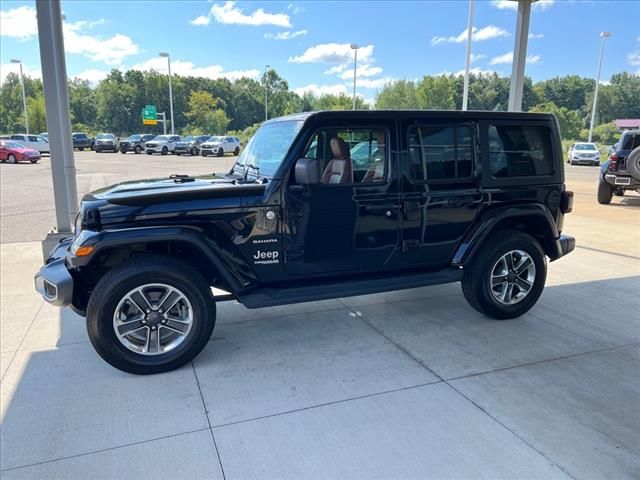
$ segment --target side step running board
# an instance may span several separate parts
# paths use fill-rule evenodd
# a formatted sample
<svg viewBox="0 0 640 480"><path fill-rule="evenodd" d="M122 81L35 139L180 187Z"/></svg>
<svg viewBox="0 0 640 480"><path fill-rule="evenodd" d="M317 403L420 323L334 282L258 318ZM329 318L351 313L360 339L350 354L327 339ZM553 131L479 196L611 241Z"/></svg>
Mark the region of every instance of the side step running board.
<svg viewBox="0 0 640 480"><path fill-rule="evenodd" d="M362 295L434 285L454 282L462 280L463 270L456 267L434 272L405 274L399 276L387 277L361 278L328 284L316 284L286 288L258 287L242 294L237 294L237 300L248 308L260 308L288 304Z"/></svg>

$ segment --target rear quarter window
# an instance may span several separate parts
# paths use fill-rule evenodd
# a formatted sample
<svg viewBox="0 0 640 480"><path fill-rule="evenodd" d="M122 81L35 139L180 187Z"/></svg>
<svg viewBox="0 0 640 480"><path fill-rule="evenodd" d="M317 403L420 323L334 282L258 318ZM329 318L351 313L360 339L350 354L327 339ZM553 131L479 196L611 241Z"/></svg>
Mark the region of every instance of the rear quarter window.
<svg viewBox="0 0 640 480"><path fill-rule="evenodd" d="M626 134L622 140L621 144L622 144L621 150L632 150L640 146L640 134Z"/></svg>
<svg viewBox="0 0 640 480"><path fill-rule="evenodd" d="M553 175L554 171L554 160L551 137L551 130L546 126L493 125L489 125L488 131L489 151L489 160L491 173L494 178L529 177Z"/></svg>

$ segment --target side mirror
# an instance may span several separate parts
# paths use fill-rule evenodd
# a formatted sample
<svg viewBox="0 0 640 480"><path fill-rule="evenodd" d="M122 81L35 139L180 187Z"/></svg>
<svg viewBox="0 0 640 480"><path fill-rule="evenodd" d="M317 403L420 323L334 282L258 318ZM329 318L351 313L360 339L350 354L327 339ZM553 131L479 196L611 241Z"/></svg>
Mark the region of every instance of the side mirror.
<svg viewBox="0 0 640 480"><path fill-rule="evenodd" d="M322 174L321 169L321 164L320 160L313 158L300 158L295 165L295 180L298 185L314 185L320 183Z"/></svg>

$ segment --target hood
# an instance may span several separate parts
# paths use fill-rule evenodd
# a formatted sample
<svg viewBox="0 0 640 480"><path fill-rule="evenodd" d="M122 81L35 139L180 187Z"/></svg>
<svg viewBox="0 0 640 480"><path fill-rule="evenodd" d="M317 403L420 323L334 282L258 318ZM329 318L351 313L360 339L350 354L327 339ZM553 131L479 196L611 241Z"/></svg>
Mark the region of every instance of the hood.
<svg viewBox="0 0 640 480"><path fill-rule="evenodd" d="M206 200L215 200L213 206L227 207L242 206L241 197L245 195L255 195L265 191L265 185L252 183L240 184L231 179L223 178L213 175L194 177L182 176L126 182L107 187L90 193L84 197L84 201L101 203L106 202L113 205L145 206L181 202L186 202Z"/></svg>
<svg viewBox="0 0 640 480"><path fill-rule="evenodd" d="M21 153L21 154L30 155L35 154L39 154L41 153L37 150L30 148L25 148L27 147L23 148L12 148L8 149L10 150Z"/></svg>

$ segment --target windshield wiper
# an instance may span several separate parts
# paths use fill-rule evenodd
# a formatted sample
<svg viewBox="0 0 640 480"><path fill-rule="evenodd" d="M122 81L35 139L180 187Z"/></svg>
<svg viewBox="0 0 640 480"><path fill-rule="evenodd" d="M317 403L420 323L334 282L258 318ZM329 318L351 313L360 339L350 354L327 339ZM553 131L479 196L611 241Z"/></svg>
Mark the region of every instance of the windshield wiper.
<svg viewBox="0 0 640 480"><path fill-rule="evenodd" d="M246 164L243 176L243 182L247 182L249 170L251 169L255 170L256 174L256 180L257 182L260 178L261 179L259 171L259 167L256 166L252 164Z"/></svg>

